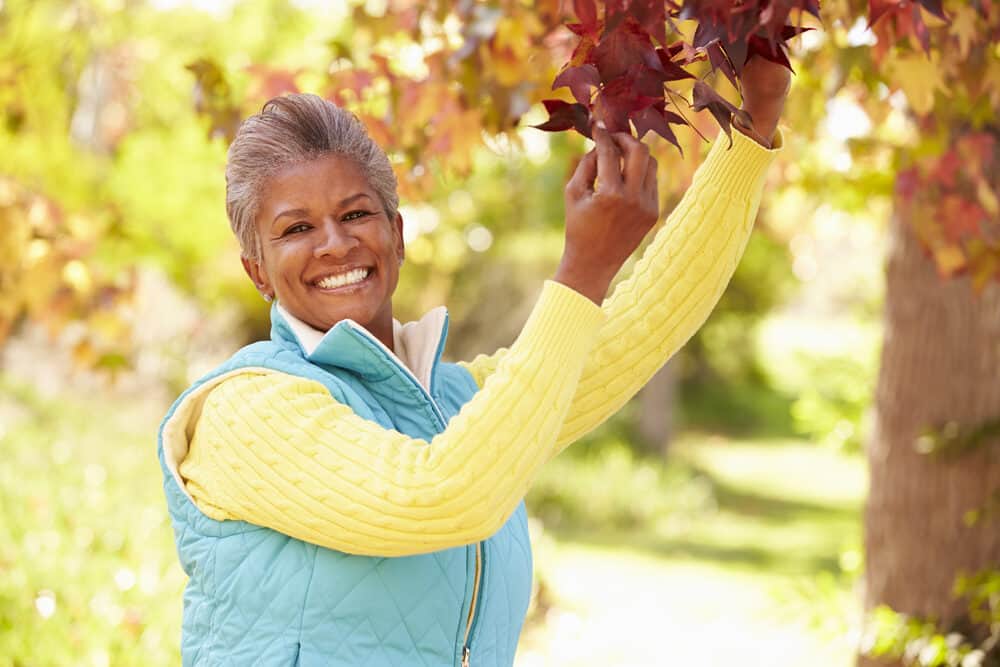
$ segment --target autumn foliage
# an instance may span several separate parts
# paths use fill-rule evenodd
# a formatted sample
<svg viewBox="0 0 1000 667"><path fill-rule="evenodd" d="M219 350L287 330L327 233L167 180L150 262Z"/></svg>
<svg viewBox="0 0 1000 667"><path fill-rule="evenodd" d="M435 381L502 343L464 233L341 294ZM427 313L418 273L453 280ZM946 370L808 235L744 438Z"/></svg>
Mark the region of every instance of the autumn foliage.
<svg viewBox="0 0 1000 667"><path fill-rule="evenodd" d="M986 0L780 0L575 0L464 2L388 0L384 13L373 17L362 5L351 9L349 37L332 35L322 56L281 66L260 57L245 63L225 62L209 53L196 54L174 77L191 86L190 106L214 140L231 138L240 120L272 96L304 89L317 92L354 111L391 156L405 201L420 201L444 174L468 175L476 148L497 137L517 146L526 114L545 129L572 129L587 135L591 120L601 119L612 129L657 135L693 154L694 138L685 125L707 135L713 116L724 129L738 113L739 75L748 58L763 57L790 66L789 49L798 57L795 68L825 82L805 101L803 86L794 87L787 115L793 133L809 137L816 115L803 122L801 109L848 90L877 126L901 100L914 131L896 144L880 144L885 171L900 174L896 198L944 277L969 273L978 288L1000 275L1000 244L997 233L997 110L1000 106L1000 9ZM54 324L121 300L100 298L104 284L127 290L127 277L104 278L95 251L111 242L128 244L139 237L147 248L178 253L162 243L163 230L140 229L141 219L122 219L122 209L112 199L70 201L41 179L11 174L0 189L0 250L5 264L0 273L0 339L21 319L51 313ZM2 125L11 137L44 131L64 153L83 150L69 138L69 116L83 103L69 94L86 73L51 64L66 80L54 85L44 108L65 105L63 125L40 126L29 109L30 75L44 49L20 48L13 38L4 42L10 66L0 72ZM115 99L117 124L95 159L119 160L138 105L127 97L128 77L123 76ZM827 35L870 25L866 43L836 43ZM800 48L798 36L806 26L816 29L807 35L822 47ZM685 178L674 172L669 187L684 188ZM128 62L124 45L108 60ZM30 284L30 300L16 292ZM18 169L27 172L30 163L20 159ZM547 122L538 112L543 105L549 110ZM79 42L86 30L72 33ZM85 217L89 225L71 223Z"/></svg>
<svg viewBox="0 0 1000 667"><path fill-rule="evenodd" d="M700 61L709 61L712 71L721 71L736 88L744 65L754 56L768 59L791 69L786 41L808 29L788 22L794 11L820 16L816 0L782 1L758 0L742 2L694 0L682 3L658 0L617 1L604 3L600 13L594 0L574 0L577 22L566 25L579 38L569 62L553 82L553 89L568 87L577 101L543 100L551 118L537 128L552 131L573 129L589 137L591 122L601 121L613 132L630 131L630 122L639 138L652 131L681 148L670 125L690 125L684 113L688 104L682 91L670 85L677 80L695 79L690 106L696 111L707 109L728 135L733 116L741 116L744 123L750 122L745 113L699 78L689 66ZM697 27L690 41L684 36L681 21L693 21Z"/></svg>
<svg viewBox="0 0 1000 667"><path fill-rule="evenodd" d="M898 209L913 223L914 229L943 276L969 273L977 290L1000 276L1000 238L996 112L1000 95L1000 64L997 51L1000 9L985 1L957 2L947 12L941 0L868 0L866 15L847 1L834 2L832 17L844 21L864 19L875 39L865 55L852 49L844 65L855 68L863 63L884 73L889 87L903 91L920 134L917 152L899 152ZM718 92L712 74L721 72L738 92L741 69L753 56L767 59L790 68L787 40L813 28L802 26L804 16L830 21L831 11L821 14L817 0L619 0L598 4L591 0L573 1L577 21L566 26L578 37L573 53L553 82L553 89L568 88L576 101L543 100L550 117L537 128L554 131L573 129L589 137L590 123L601 120L613 131L633 131L641 137L651 130L680 148L673 126L690 125L688 110L708 110L727 134L734 118L746 123L745 113ZM885 101L866 101L872 117L885 116L876 106L889 107ZM690 102L675 83L694 79ZM685 31L685 22L694 22L696 29ZM696 69L699 62L708 62L709 68Z"/></svg>

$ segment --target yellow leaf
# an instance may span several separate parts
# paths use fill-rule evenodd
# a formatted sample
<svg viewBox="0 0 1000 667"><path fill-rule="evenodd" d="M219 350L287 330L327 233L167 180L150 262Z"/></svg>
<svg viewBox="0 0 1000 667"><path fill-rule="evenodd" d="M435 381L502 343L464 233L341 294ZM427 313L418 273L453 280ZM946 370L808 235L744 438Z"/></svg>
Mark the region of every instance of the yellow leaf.
<svg viewBox="0 0 1000 667"><path fill-rule="evenodd" d="M952 275L957 271L965 267L966 263L965 255L959 247L952 245L939 246L932 251L939 271L944 276L948 276Z"/></svg>
<svg viewBox="0 0 1000 667"><path fill-rule="evenodd" d="M978 31L976 26L977 16L977 11L970 5L960 5L955 7L951 13L951 24L949 32L958 39L960 57L964 60L968 56L971 44L974 40Z"/></svg>
<svg viewBox="0 0 1000 667"><path fill-rule="evenodd" d="M915 53L898 56L887 65L893 79L904 92L913 110L920 115L925 115L933 109L935 92L947 93L948 89L944 84L939 57L931 58L921 53Z"/></svg>
<svg viewBox="0 0 1000 667"><path fill-rule="evenodd" d="M989 95L991 103L995 107L1000 105L1000 60L994 59L986 66L981 85L982 94Z"/></svg>
<svg viewBox="0 0 1000 667"><path fill-rule="evenodd" d="M987 212L994 216L1000 213L1000 202L993 190L984 178L979 178L977 185L977 197L980 203Z"/></svg>
<svg viewBox="0 0 1000 667"><path fill-rule="evenodd" d="M495 43L497 49L509 49L522 61L527 59L528 55L534 52L533 40L544 31L544 27L533 11L527 11L516 17L506 17L500 20L497 26Z"/></svg>

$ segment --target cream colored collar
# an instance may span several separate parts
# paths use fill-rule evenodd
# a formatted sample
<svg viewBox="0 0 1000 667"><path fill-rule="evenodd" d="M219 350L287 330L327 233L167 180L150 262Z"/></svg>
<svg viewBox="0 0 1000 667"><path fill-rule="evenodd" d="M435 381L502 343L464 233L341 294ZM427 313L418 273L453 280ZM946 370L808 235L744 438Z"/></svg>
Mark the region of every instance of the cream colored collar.
<svg viewBox="0 0 1000 667"><path fill-rule="evenodd" d="M403 324L393 319L393 351L386 348L386 352L392 355L415 376L425 390L430 391L430 379L447 318L446 307L440 306L429 311L419 320ZM297 338L306 356L310 355L319 345L326 333L312 327L292 315L279 304L275 304L278 310L288 323ZM382 345L373 335L372 340Z"/></svg>

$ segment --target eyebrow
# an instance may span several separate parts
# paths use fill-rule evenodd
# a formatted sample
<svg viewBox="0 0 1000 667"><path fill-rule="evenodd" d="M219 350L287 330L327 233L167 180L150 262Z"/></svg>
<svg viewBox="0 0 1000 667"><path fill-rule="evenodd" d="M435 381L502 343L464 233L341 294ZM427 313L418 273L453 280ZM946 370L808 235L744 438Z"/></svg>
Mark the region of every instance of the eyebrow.
<svg viewBox="0 0 1000 667"><path fill-rule="evenodd" d="M280 218L288 216L308 216L309 213L308 209L297 208L283 211L276 215L272 221L272 225L277 222ZM367 193L357 193L346 198L340 201L338 205L338 209L344 207L358 199L365 198L372 199Z"/></svg>

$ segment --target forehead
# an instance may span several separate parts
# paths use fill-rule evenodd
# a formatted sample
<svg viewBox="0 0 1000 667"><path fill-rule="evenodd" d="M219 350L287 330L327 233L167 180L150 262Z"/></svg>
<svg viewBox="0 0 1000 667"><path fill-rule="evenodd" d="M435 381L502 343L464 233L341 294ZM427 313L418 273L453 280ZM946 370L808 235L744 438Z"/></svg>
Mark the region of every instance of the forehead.
<svg viewBox="0 0 1000 667"><path fill-rule="evenodd" d="M345 198L361 193L367 194L376 200L376 194L360 168L353 160L337 155L327 155L318 158L285 166L264 181L260 194L260 212L266 221L285 208L321 208L327 205L335 205Z"/></svg>

